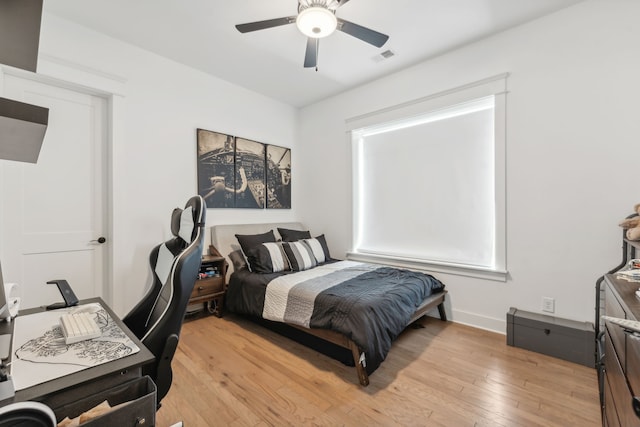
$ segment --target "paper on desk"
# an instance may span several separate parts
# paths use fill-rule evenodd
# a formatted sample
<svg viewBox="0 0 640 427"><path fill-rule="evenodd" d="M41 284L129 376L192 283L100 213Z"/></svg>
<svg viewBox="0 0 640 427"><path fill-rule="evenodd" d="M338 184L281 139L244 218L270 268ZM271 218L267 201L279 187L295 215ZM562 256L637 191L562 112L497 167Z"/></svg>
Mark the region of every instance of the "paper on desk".
<svg viewBox="0 0 640 427"><path fill-rule="evenodd" d="M16 317L13 336L11 372L14 384L16 390L20 390L73 373L136 353L140 350L112 319L103 308L92 315L103 332L100 337L68 345L64 343L64 339L59 324L60 316L70 309L49 311Z"/></svg>

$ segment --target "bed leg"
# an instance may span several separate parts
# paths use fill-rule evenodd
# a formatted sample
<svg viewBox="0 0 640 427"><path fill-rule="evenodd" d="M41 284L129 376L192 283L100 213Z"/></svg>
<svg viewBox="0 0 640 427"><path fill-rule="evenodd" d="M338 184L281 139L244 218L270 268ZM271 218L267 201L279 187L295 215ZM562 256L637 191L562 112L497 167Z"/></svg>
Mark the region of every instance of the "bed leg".
<svg viewBox="0 0 640 427"><path fill-rule="evenodd" d="M441 303L437 305L439 306L437 306L441 321L447 321L446 310L445 312L444 302Z"/></svg>
<svg viewBox="0 0 640 427"><path fill-rule="evenodd" d="M350 341L350 345L355 365L356 370L359 380L360 384L363 386L369 386L369 380L368 375L365 368L366 364L366 360L364 355L353 341Z"/></svg>

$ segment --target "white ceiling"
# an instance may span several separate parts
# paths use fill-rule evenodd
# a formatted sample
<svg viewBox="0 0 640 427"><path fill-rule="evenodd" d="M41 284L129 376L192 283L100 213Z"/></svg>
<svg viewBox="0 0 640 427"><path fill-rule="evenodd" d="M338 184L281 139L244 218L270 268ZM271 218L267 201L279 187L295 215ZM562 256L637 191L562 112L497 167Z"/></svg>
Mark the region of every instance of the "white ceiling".
<svg viewBox="0 0 640 427"><path fill-rule="evenodd" d="M490 35L583 1L576 0L351 0L337 11L338 17L389 35L391 39L381 48L377 48L339 31L320 41L318 71L303 68L306 38L292 25L243 34L235 29L234 24L297 15L297 0L45 0L43 10L124 41L291 105L301 107ZM392 50L396 55L386 60L380 60L380 52Z"/></svg>

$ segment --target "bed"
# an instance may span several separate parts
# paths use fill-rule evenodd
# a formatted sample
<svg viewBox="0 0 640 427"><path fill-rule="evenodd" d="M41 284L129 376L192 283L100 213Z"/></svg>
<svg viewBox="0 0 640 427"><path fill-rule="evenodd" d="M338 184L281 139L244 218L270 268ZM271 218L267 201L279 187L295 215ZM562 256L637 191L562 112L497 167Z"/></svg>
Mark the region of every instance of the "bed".
<svg viewBox="0 0 640 427"><path fill-rule="evenodd" d="M226 310L276 324L280 323L347 350L350 354L361 385L369 385L369 375L378 368L385 358L395 338L408 326L436 307L442 321L447 321L444 306L446 291L443 284L432 276L417 272L385 266L331 258L323 235L311 237L301 223L274 223L212 226L211 244L227 259L230 266L227 279ZM290 243L271 243L271 237L267 238L268 244L261 240L272 231L276 241L282 238ZM279 258L284 259L286 271L280 271ZM243 253L236 234L241 236ZM253 270L247 269L247 257Z"/></svg>

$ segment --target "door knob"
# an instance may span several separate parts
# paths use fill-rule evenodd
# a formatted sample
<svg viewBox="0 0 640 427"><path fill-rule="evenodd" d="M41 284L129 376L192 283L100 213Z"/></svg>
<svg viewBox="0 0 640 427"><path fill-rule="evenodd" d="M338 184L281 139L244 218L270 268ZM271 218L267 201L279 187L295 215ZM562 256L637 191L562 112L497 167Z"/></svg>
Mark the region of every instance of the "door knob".
<svg viewBox="0 0 640 427"><path fill-rule="evenodd" d="M96 242L100 244L104 243L106 242L106 238L104 237L100 237L97 239L91 240L90 243Z"/></svg>

